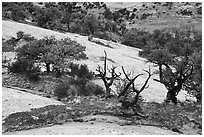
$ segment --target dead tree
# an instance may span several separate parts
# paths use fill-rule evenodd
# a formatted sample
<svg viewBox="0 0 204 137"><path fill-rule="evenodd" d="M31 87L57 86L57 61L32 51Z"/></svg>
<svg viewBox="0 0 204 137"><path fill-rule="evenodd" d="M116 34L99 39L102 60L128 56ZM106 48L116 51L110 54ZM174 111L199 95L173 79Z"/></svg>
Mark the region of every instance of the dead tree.
<svg viewBox="0 0 204 137"><path fill-rule="evenodd" d="M140 76L144 74L139 74L137 75L133 78L132 79L128 77L128 76L123 67L122 68L123 72L126 78L129 82L128 83L119 95L119 97L121 97L123 98L119 101L121 102L123 107L126 108L131 108L135 114L141 116L141 117L145 117L146 116L139 115L137 112L137 108L135 108L137 105L140 93L145 89L148 88L147 84L152 74L151 75L151 71L149 67L149 71L145 70L144 71L148 73L148 76L144 83L144 84L140 89L136 89L135 87L135 83L133 82ZM133 100L131 102L126 99L126 98L130 93L134 93L136 95L133 98Z"/></svg>
<svg viewBox="0 0 204 137"><path fill-rule="evenodd" d="M173 72L169 65L165 64L165 69L161 68L163 67L163 64L159 64L159 78L161 79L152 79L154 80L161 83L166 87L168 91L166 96L166 100L167 102L171 101L176 104L177 104L177 99L176 97L182 88L186 80L192 75L193 71L193 64L194 63L187 60L182 62L181 62L179 67L177 68L175 72Z"/></svg>
<svg viewBox="0 0 204 137"><path fill-rule="evenodd" d="M104 50L105 55L104 60L104 64L102 69L102 67L98 65L98 68L95 70L100 73L96 74L96 77L100 77L102 79L106 89L106 95L109 96L110 96L111 88L109 87L113 84L114 80L115 80L120 77L121 73L117 74L115 71L116 67L117 68L116 66L112 66L112 68L110 69L108 69L107 62L107 54ZM111 75L112 76L107 76L107 70Z"/></svg>

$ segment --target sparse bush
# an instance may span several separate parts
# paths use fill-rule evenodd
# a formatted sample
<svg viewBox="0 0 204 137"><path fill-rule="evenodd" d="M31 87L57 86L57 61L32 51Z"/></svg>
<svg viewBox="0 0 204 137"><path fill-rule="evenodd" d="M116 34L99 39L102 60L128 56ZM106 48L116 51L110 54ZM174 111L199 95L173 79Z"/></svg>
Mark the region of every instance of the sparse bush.
<svg viewBox="0 0 204 137"><path fill-rule="evenodd" d="M109 31L98 31L94 33L94 37L100 38L101 39L110 40L114 42L118 42L121 41L122 38L120 38L122 37L117 34Z"/></svg>
<svg viewBox="0 0 204 137"><path fill-rule="evenodd" d="M18 57L17 61L14 62L10 65L8 67L9 72L17 73L21 74L25 72L26 70L27 72L27 68L29 64L30 63L26 60L22 60L19 58Z"/></svg>
<svg viewBox="0 0 204 137"><path fill-rule="evenodd" d="M27 42L34 41L35 39L34 37L29 34L25 34L23 31L19 31L15 34L17 34L17 38L13 37L12 37L9 39L5 41L6 40L2 40L2 50L3 52L7 52L14 51L15 49L15 48L20 40L23 40Z"/></svg>
<svg viewBox="0 0 204 137"><path fill-rule="evenodd" d="M3 52L7 52L14 51L16 45L18 41L15 37L11 37L10 39L6 40L3 41L2 39L2 50Z"/></svg>
<svg viewBox="0 0 204 137"><path fill-rule="evenodd" d="M14 37L12 37L4 42L8 43L6 44L16 45L17 43L16 38Z"/></svg>
<svg viewBox="0 0 204 137"><path fill-rule="evenodd" d="M7 42L2 42L2 51L5 52L9 52L14 51L14 49L15 45L10 44Z"/></svg>
<svg viewBox="0 0 204 137"><path fill-rule="evenodd" d="M78 93L73 93L76 94L85 96L101 94L104 93L103 89L99 86L89 81L94 77L93 72L89 71L87 65L84 64L82 65L72 63L71 62L69 67L71 70L68 74L73 77L69 80L69 85L75 85L73 86L77 89L73 89Z"/></svg>
<svg viewBox="0 0 204 137"><path fill-rule="evenodd" d="M93 35L98 29L98 22L97 17L93 14L89 14L85 16L84 19L83 27L85 32L89 32L86 34L92 34Z"/></svg>
<svg viewBox="0 0 204 137"><path fill-rule="evenodd" d="M125 85L122 85L116 86L117 88L122 89L119 93L118 98L119 96L119 102L123 103L122 104L122 107L126 109L133 109L131 110L135 113L133 114L138 114L138 111L142 111L141 106L140 108L139 102L140 104L143 100L140 94L145 89L149 87L147 85L149 80L152 75L150 68L150 66L148 72L147 70L143 70L148 74L148 76L144 83L140 89L136 88L135 85L134 81L140 76L144 74L139 74L135 76L132 78L130 77L131 73L127 74L124 69L124 67L122 67L122 69L126 79L121 80L120 84L121 83ZM145 115L144 117L146 117Z"/></svg>
<svg viewBox="0 0 204 137"><path fill-rule="evenodd" d="M105 93L104 89L98 85L94 84L96 83L91 82L90 81L87 85L85 90L90 92L91 94L96 95L100 95Z"/></svg>
<svg viewBox="0 0 204 137"><path fill-rule="evenodd" d="M54 91L54 95L61 99L62 98L67 96L68 94L69 85L67 83L61 82L55 87Z"/></svg>
<svg viewBox="0 0 204 137"><path fill-rule="evenodd" d="M70 28L70 32L75 33L81 33L82 29L81 23L83 23L79 20L74 20L74 21L70 23L69 28Z"/></svg>
<svg viewBox="0 0 204 137"><path fill-rule="evenodd" d="M23 31L19 31L15 34L17 34L17 39L15 40L19 41L21 39L25 39L23 40L30 42L28 41L32 41L36 39L35 38L29 34L25 34Z"/></svg>
<svg viewBox="0 0 204 137"><path fill-rule="evenodd" d="M148 37L148 32L141 30L133 28L134 29L132 29L125 33L124 37L122 41L122 44L124 44L128 46L139 48L143 48L147 43Z"/></svg>
<svg viewBox="0 0 204 137"><path fill-rule="evenodd" d="M9 63L10 63L11 59L7 58L6 56L2 55L2 68L7 67L8 67Z"/></svg>
<svg viewBox="0 0 204 137"><path fill-rule="evenodd" d="M8 65L8 68L9 72L20 74L22 74L26 76L30 81L37 81L41 78L39 77L40 73L40 68L35 66L33 62L22 58L17 58L17 60L10 65Z"/></svg>
<svg viewBox="0 0 204 137"><path fill-rule="evenodd" d="M15 21L21 21L28 17L28 15L24 7L23 5L22 7L22 3L18 2L3 2L2 5L2 9L3 15L2 13L3 17L11 19Z"/></svg>
<svg viewBox="0 0 204 137"><path fill-rule="evenodd" d="M80 78L85 78L89 80L91 80L92 79L94 75L93 76L93 72L91 72L88 68L86 64L80 64L82 65L72 63L71 62L69 67L71 70L68 74L71 76L76 76Z"/></svg>
<svg viewBox="0 0 204 137"><path fill-rule="evenodd" d="M89 80L85 78L81 78L77 77L78 78L74 78L69 81L70 86L71 85L75 85L77 88L78 93L75 94L82 95L86 96L91 95L91 91L88 91L86 90L87 84Z"/></svg>
<svg viewBox="0 0 204 137"><path fill-rule="evenodd" d="M27 77L29 81L33 82L37 82L41 79L40 78L39 74L35 72L35 70L32 72L26 73L26 77Z"/></svg>
<svg viewBox="0 0 204 137"><path fill-rule="evenodd" d="M110 39L107 34L106 32L98 31L94 33L94 36L101 39L110 40Z"/></svg>
<svg viewBox="0 0 204 137"><path fill-rule="evenodd" d="M89 81L89 80L85 78L81 78L77 77L78 78L71 78L69 81L70 88L71 87L73 87L69 89L69 94L80 95L85 96L96 95L103 94L104 92L103 88L99 86L94 83Z"/></svg>

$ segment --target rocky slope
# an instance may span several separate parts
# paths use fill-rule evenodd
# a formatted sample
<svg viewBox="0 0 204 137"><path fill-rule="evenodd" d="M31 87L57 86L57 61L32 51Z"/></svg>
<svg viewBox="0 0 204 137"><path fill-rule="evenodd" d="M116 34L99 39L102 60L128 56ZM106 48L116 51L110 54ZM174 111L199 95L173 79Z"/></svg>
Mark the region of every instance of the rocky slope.
<svg viewBox="0 0 204 137"><path fill-rule="evenodd" d="M86 47L86 51L85 52L87 55L89 59L80 61L77 63L87 64L89 68L90 69L95 72L96 69L98 65L103 65L104 49L107 53L108 57L108 65L110 66L112 65L117 66L117 71L122 71L120 66L124 66L125 69L130 72L134 72L135 75L141 73L143 73L143 69L148 69L149 65L151 68L152 72L156 70L157 69L152 66L152 64L146 63L146 59L138 57L138 51L139 53L140 49L130 47L117 43L95 38L94 39L98 40L108 45L109 45L109 47L97 44L93 42L88 41L88 37L72 33L61 33L29 25L10 21L4 21L3 19L2 24L2 34L3 38L7 39L12 36L16 36L17 31L22 31L33 36L38 39L43 37L45 36L49 36L54 35L56 38L61 39L67 37L77 41L77 42ZM158 76L153 76L149 83L149 88L145 90L142 94L145 100L150 101L162 102L165 98L166 92L167 92L164 86L161 84L152 80L154 78ZM177 98L181 100L181 101L186 99L187 95L185 92L180 92ZM145 75L140 77L137 80L139 86L143 83L147 76ZM100 80L96 82L103 87L103 84ZM11 57L12 54L7 55ZM3 54L6 55L8 54Z"/></svg>

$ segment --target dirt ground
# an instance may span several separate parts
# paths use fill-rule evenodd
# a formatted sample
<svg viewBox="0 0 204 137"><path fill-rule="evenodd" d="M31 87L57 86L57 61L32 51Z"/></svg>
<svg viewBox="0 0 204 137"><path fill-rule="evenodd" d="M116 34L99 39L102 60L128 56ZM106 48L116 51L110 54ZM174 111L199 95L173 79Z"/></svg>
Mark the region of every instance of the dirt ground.
<svg viewBox="0 0 204 137"><path fill-rule="evenodd" d="M142 126L140 125L136 126L128 125L128 123L124 120L120 120L119 118L111 116L107 116L97 115L96 116L90 115L91 116L86 116L82 118L84 122L69 122L65 123L62 125L56 125L49 127L40 128L28 130L13 132L8 132L2 135L177 135L179 134L172 131L156 127L150 126Z"/></svg>
<svg viewBox="0 0 204 137"><path fill-rule="evenodd" d="M49 127L40 128L20 131L14 132L7 132L2 134L11 135L66 135L100 135L138 135L138 134L142 135L159 134L157 135L171 134L176 135L177 133L164 129L158 127L148 126L139 126L141 125L135 126L129 125L127 121L119 119L119 118L112 116L93 115L89 115L89 116L82 117L83 121L84 122L67 122L62 125L56 125ZM3 87L2 90L2 95L3 99L2 101L3 105L2 112L3 119L10 115L11 114L17 112L21 112L30 111L32 107L33 108L37 108L42 107L48 105L64 105L64 104L58 101L51 99L28 93L13 89L11 89Z"/></svg>
<svg viewBox="0 0 204 137"><path fill-rule="evenodd" d="M33 108L38 108L43 107L49 105L65 105L61 102L57 101L56 100L43 97L36 95L34 95L30 93L28 93L21 91L13 89L2 87L2 120L3 120L11 114L13 113L20 112L28 111L32 109Z"/></svg>

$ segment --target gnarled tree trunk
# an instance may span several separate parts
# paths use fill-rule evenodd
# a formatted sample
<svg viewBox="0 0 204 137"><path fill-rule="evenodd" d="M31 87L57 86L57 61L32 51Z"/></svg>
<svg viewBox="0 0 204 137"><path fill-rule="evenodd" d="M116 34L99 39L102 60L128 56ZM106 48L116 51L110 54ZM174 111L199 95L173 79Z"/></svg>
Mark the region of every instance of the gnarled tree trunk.
<svg viewBox="0 0 204 137"><path fill-rule="evenodd" d="M46 72L49 73L50 73L50 63L46 63Z"/></svg>

